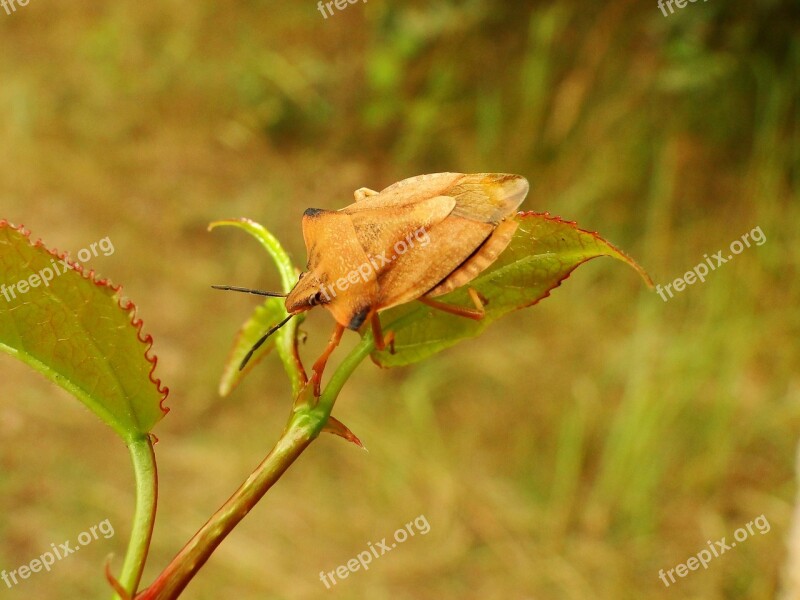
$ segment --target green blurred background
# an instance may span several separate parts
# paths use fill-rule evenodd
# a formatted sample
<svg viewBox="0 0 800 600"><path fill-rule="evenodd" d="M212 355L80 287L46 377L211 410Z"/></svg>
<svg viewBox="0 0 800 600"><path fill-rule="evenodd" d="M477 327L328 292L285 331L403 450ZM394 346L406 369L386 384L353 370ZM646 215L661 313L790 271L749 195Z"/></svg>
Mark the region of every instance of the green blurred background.
<svg viewBox="0 0 800 600"><path fill-rule="evenodd" d="M222 546L184 594L190 599L441 598L519 599L772 598L780 586L794 496L794 459L800 421L798 246L800 171L800 8L796 2L696 2L665 18L654 2L521 2L496 0L356 3L324 20L313 1L59 3L33 0L9 16L0 8L0 216L25 225L50 245L72 253L108 235L116 251L89 263L134 298L159 358L157 374L171 387L170 413L157 427L161 501L146 583L250 472L280 433L290 408L289 387L275 357L270 357L226 400L215 391L234 333L258 300L210 290L212 282L276 289L278 277L262 250L240 231L204 229L210 220L247 215L269 227L304 265L300 217L306 207L340 208L361 185L379 189L407 176L440 171L521 173L533 184L523 208L559 214L601 234L631 254L663 285L758 226L768 238L665 303L622 264L604 258L582 267L540 306L508 316L481 336L413 367L386 371L366 362L347 385L333 413L365 441L369 454L328 435L319 439ZM134 487L126 449L113 433L72 398L6 355L0 359L0 569L11 570L108 517L116 532L10 590L0 583L0 598L108 598L101 565L112 551L118 569L129 532ZM328 591L318 578L422 513L432 527ZM657 576L763 513L771 527L667 588ZM331 330L332 318L320 310L306 320L306 360L317 354ZM357 336L347 333L340 358Z"/></svg>

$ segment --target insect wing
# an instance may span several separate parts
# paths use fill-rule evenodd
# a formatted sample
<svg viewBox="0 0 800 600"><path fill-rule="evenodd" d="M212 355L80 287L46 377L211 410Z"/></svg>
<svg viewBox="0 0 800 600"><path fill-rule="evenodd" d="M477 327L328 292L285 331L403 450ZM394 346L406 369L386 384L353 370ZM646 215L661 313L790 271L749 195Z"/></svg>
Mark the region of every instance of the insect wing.
<svg viewBox="0 0 800 600"><path fill-rule="evenodd" d="M506 217L514 213L528 193L529 185L526 179L520 175L489 173L469 174L461 176L446 193L456 198L456 207L453 212L453 216L459 216L477 221L496 224Z"/></svg>
<svg viewBox="0 0 800 600"><path fill-rule="evenodd" d="M445 294L470 282L493 263L502 251L507 247L518 227L519 223L512 218L507 218L498 225L491 234L472 255L425 295L430 298Z"/></svg>
<svg viewBox="0 0 800 600"><path fill-rule="evenodd" d="M382 190L376 195L366 196L354 204L341 210L353 213L361 210L378 209L386 209L392 207L401 207L438 196L452 195L448 191L463 175L459 173L438 173L415 176L395 183Z"/></svg>
<svg viewBox="0 0 800 600"><path fill-rule="evenodd" d="M415 238L404 254L397 254L391 268L379 277L379 306L384 309L419 298L445 279L465 261L492 233L494 226L488 223L478 223L464 218L450 215L447 219L431 228L427 233L428 243L424 244Z"/></svg>
<svg viewBox="0 0 800 600"><path fill-rule="evenodd" d="M520 175L497 173L462 174L458 173L437 173L412 177L396 183L382 190L379 194L365 197L354 204L343 209L351 214L364 210L400 207L426 200L435 196L452 196L456 202L454 215L481 222L497 223L504 218L514 213L527 195L529 188L528 181Z"/></svg>
<svg viewBox="0 0 800 600"><path fill-rule="evenodd" d="M418 244L410 253L393 253L392 268L379 275L380 300L379 306L383 309L410 301L424 295L438 296L469 282L492 263L508 244L516 228L516 222L504 219L514 212L525 198L529 188L527 180L521 176L508 174L447 174L416 177L420 184L426 191L440 185L449 185L443 191L455 198L455 208L443 221L432 226L427 232L427 245ZM407 182L386 189L409 189Z"/></svg>

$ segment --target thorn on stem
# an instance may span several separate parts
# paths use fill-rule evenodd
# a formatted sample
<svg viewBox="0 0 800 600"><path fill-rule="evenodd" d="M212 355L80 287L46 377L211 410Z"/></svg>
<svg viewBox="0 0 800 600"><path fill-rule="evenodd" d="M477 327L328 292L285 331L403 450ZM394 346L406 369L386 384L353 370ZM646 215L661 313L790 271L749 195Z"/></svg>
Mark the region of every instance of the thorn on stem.
<svg viewBox="0 0 800 600"><path fill-rule="evenodd" d="M321 431L330 433L341 437L366 451L367 450L357 436L345 425L340 421L332 416L330 416L327 423Z"/></svg>

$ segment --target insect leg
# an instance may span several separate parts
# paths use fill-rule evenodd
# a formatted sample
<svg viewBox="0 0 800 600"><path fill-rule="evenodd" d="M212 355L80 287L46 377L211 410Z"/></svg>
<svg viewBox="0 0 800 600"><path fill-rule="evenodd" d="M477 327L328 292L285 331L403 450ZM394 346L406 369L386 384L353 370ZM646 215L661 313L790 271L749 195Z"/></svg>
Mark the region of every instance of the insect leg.
<svg viewBox="0 0 800 600"><path fill-rule="evenodd" d="M383 351L388 344L389 346L391 355L395 353L394 344L394 331L388 332L384 337L379 318L377 313L373 313L371 320L371 324L375 346L378 351Z"/></svg>
<svg viewBox="0 0 800 600"><path fill-rule="evenodd" d="M362 187L354 192L354 200L359 201L365 199L366 197L378 195L379 193L366 187Z"/></svg>
<svg viewBox="0 0 800 600"><path fill-rule="evenodd" d="M308 381L308 377L299 354L299 350L298 346L299 340L300 335L295 335L292 344L292 352L293 358L300 374L301 382L302 386L306 385Z"/></svg>
<svg viewBox="0 0 800 600"><path fill-rule="evenodd" d="M425 304L442 311L459 316L476 320L480 320L484 318L485 312L484 306L487 302L474 288L470 287L468 292L476 308L474 309L443 303L423 296L418 299Z"/></svg>
<svg viewBox="0 0 800 600"><path fill-rule="evenodd" d="M329 357L334 350L338 345L341 339L345 327L337 323L333 333L326 348L322 354L317 360L312 367L312 379L314 386L314 396L320 397L320 389L322 374Z"/></svg>
<svg viewBox="0 0 800 600"><path fill-rule="evenodd" d="M488 304L488 300L479 292L473 287L469 287L468 292L475 306L477 311L483 316L485 315L485 311L484 306Z"/></svg>

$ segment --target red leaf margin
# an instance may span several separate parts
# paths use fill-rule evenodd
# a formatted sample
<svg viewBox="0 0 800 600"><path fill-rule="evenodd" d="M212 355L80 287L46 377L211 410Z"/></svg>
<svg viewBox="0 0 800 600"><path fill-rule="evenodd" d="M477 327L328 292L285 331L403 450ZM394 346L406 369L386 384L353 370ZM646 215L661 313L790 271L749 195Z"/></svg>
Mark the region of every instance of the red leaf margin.
<svg viewBox="0 0 800 600"><path fill-rule="evenodd" d="M22 234L34 248L42 248L57 259L66 261L69 266L83 277L98 286L108 288L117 294L117 303L120 309L129 315L130 321L136 332L137 339L146 346L143 354L146 361L152 365L148 377L155 386L157 391L162 397L159 401L159 407L163 415L170 413L170 408L164 405L169 393L169 388L163 385L160 379L154 376L158 360L157 355L150 353L153 345L153 337L149 334L142 334L143 320L136 316L137 308L133 300L127 299L123 302L122 285L115 285L107 278L97 278L94 268L87 271L80 263L72 261L66 251L60 252L54 248L50 248L39 238L35 242L30 239L31 231L26 229L22 224L17 226L5 219L0 219L0 228L10 228Z"/></svg>
<svg viewBox="0 0 800 600"><path fill-rule="evenodd" d="M537 217L563 224L568 225L581 232L589 235L611 248L621 256L641 276L648 288L654 288L654 284L649 274L632 257L604 238L597 232L584 229L578 226L577 222L565 219L559 216L552 216L549 212L523 211L516 212L515 218L522 219L529 217ZM584 263L597 257L592 257L583 261L574 267L541 298L534 303L535 304L544 298L549 297L549 293L554 289L560 286L562 282L568 278L577 267Z"/></svg>
<svg viewBox="0 0 800 600"><path fill-rule="evenodd" d="M652 280L643 267L627 254L608 241L598 233L578 227L577 222L552 215L548 212L526 211L518 211L511 217L521 224L534 221L548 221L566 226L572 230L589 236L613 252L613 254L599 254L583 258L572 266L561 276L532 300L525 301L506 310L490 322L480 321L475 323L484 323L471 331L464 332L462 336L427 354L422 355L426 358L463 340L474 338L494 321L512 312L534 306L548 297L567 280L578 267L595 258L607 256L623 261L635 270L651 290L654 286ZM410 365L422 359L416 359L405 362L392 363L388 349L382 352L373 349L370 356L374 363L383 368L391 368ZM391 329L393 321L390 319L384 326ZM489 273L496 265L490 265L484 272ZM363 336L368 329L362 329L359 334ZM408 315L400 312L398 318L402 318ZM388 312L401 307L395 307Z"/></svg>

